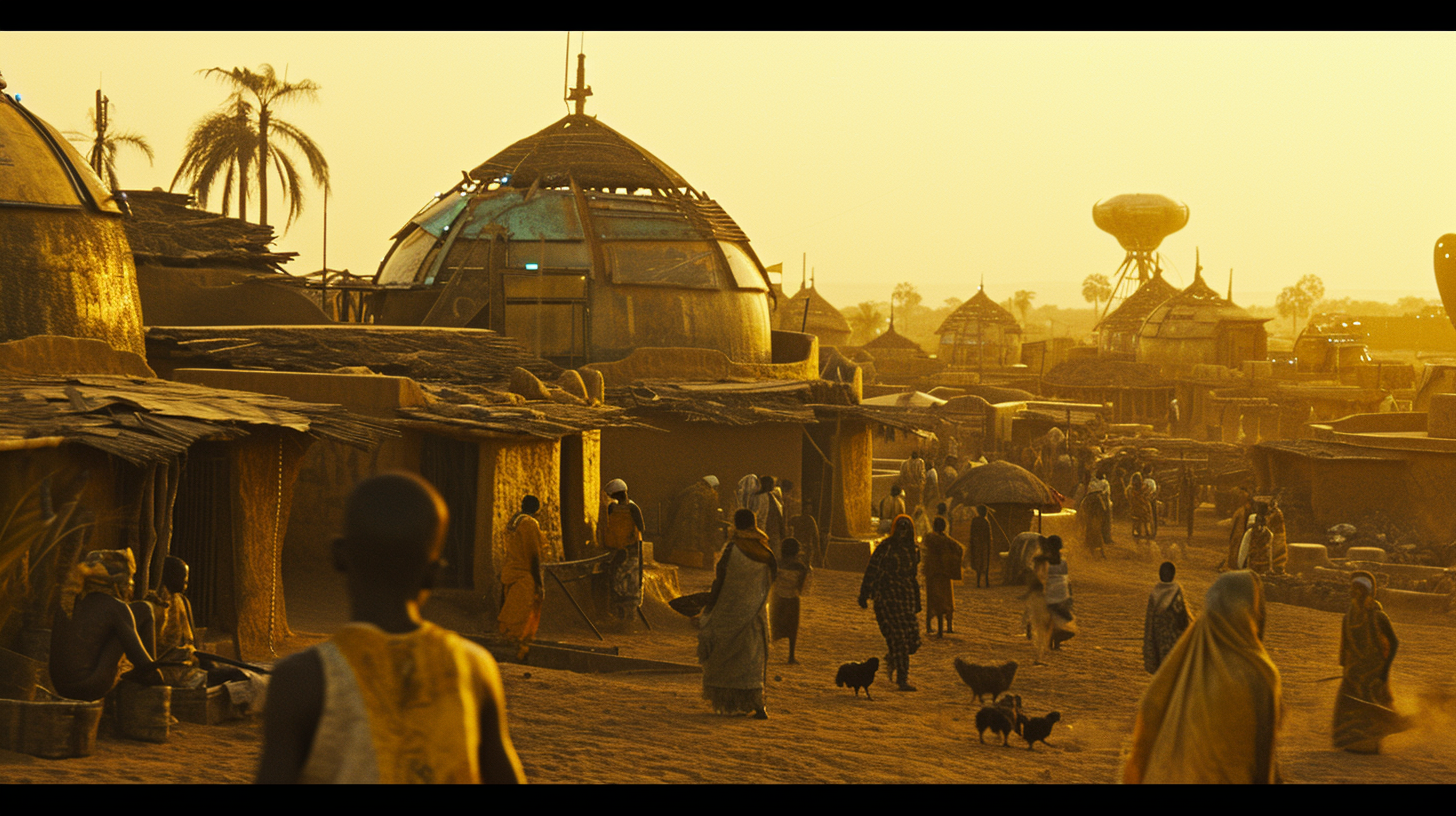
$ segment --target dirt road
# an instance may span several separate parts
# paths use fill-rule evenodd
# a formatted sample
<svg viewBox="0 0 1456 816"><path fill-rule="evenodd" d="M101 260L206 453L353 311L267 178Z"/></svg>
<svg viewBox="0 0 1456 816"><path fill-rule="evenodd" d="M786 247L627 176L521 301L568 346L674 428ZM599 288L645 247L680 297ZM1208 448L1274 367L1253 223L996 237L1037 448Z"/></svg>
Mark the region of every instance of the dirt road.
<svg viewBox="0 0 1456 816"><path fill-rule="evenodd" d="M896 693L883 671L872 688L873 701L832 685L839 663L885 654L872 614L855 605L860 576L819 570L804 606L797 666L785 665L786 641L772 647L767 696L771 720L715 717L701 698L699 675L594 675L503 665L511 732L531 782L1115 782L1139 697L1148 681L1140 655L1146 592L1156 580L1157 560L1140 560L1123 546L1102 562L1073 551L1068 558L1080 634L1041 666L1032 665L1032 648L1017 629L1019 588L957 586L956 634L927 640L910 664L915 693ZM1456 782L1456 657L1452 654L1453 616L1392 615L1402 645L1391 676L1398 707L1421 713L1420 727L1387 740L1381 756L1357 756L1330 749L1329 736L1336 682L1318 682L1339 673L1337 658L1340 615L1271 603L1266 642L1283 678L1285 715L1277 748L1285 778L1292 782ZM0 752L0 782L241 782L252 778L262 730L255 721L217 726L177 725L170 743L158 746L103 738L94 757L53 762ZM1061 712L1049 742L1031 751L1015 736L1010 747L978 743L973 721L977 706L951 666L956 655L982 664L1015 659L1022 664L1013 686L1031 715ZM648 611L657 631L608 636L626 655L694 663L696 635L685 620L659 606ZM1179 577L1196 609L1216 574L1210 566L1224 549L1220 533L1210 523L1180 563ZM705 590L711 577L707 570L681 570L683 592ZM563 623L550 638L595 642L591 634Z"/></svg>

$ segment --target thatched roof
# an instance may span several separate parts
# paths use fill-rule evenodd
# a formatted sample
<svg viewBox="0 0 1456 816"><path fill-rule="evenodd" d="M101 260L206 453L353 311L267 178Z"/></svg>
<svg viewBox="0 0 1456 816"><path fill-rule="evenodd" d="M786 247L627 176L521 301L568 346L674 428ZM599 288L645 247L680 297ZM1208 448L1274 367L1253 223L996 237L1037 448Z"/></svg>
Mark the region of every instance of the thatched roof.
<svg viewBox="0 0 1456 816"><path fill-rule="evenodd" d="M561 368L528 352L514 341L489 330L342 324L307 326L150 327L147 331L147 354L151 360L167 359L183 366L327 373L343 367L363 366L378 374L409 377L419 381L479 385L508 379L517 366L547 380L561 375Z"/></svg>
<svg viewBox="0 0 1456 816"><path fill-rule="evenodd" d="M1098 324L1097 331L1137 331L1151 312L1170 298L1178 294L1178 290L1158 273L1144 283L1129 297Z"/></svg>
<svg viewBox="0 0 1456 816"><path fill-rule="evenodd" d="M123 223L135 259L140 263L149 262L167 266L221 265L281 273L281 265L297 256L297 252L278 252L267 249L275 240L273 228L192 208L193 196L159 191L130 190L123 192L132 214Z"/></svg>
<svg viewBox="0 0 1456 816"><path fill-rule="evenodd" d="M520 140L470 171L469 178L487 184L505 179L504 186L527 189L534 185L542 187L564 187L572 182L584 189L652 190L674 202L698 229L720 240L746 242L748 237L718 204L692 188L686 180L659 159L628 138L591 116L571 114L533 135Z"/></svg>
<svg viewBox="0 0 1456 816"><path fill-rule="evenodd" d="M937 335L952 334L964 331L978 323L985 323L1005 326L1020 332L1020 327L1014 316L1003 307L996 303L985 293L984 289L979 289L973 297L962 304L946 318L936 331Z"/></svg>
<svg viewBox="0 0 1456 816"><path fill-rule="evenodd" d="M816 401L812 382L795 380L740 383L690 383L659 381L639 382L627 387L608 388L608 402L626 407L634 416L649 417L661 413L674 415L681 419L731 425L745 425L767 422L815 423L815 414L809 405ZM824 381L824 387L841 387Z"/></svg>
<svg viewBox="0 0 1456 816"><path fill-rule="evenodd" d="M472 179L488 182L508 177L507 185L524 189L536 184L545 187L565 186L572 179L581 187L674 190L689 188L688 183L666 164L637 144L592 116L571 114L536 133L518 141L482 163L469 173Z"/></svg>
<svg viewBox="0 0 1456 816"><path fill-rule="evenodd" d="M801 331L818 335L830 333L839 333L848 336L852 330L842 312L827 301L813 286L802 288L791 298L777 305L776 325L780 330ZM807 321L805 319L806 302L808 306Z"/></svg>
<svg viewBox="0 0 1456 816"><path fill-rule="evenodd" d="M1205 282L1196 269L1194 281L1184 290L1168 299L1149 314L1139 333L1141 337L1158 337L1176 339L1212 338L1217 330L1217 325L1222 322L1249 323L1265 323L1267 319L1255 317L1229 300L1221 296Z"/></svg>
<svg viewBox="0 0 1456 816"><path fill-rule="evenodd" d="M973 505L986 504L1021 504L1040 508L1044 512L1052 513L1061 511L1060 498L1056 491L1030 472L1010 462L999 461L966 469L946 491L946 495L953 497L959 502Z"/></svg>
<svg viewBox="0 0 1456 816"><path fill-rule="evenodd" d="M160 379L106 375L80 375L63 377L0 377L0 439L62 438L66 442L87 445L139 465L164 462L186 451L195 442L206 439L236 439L247 435L249 426L270 426L286 428L365 449L375 446L382 436L395 434L386 423L353 414L338 406L312 404L256 393L225 390Z"/></svg>
<svg viewBox="0 0 1456 816"><path fill-rule="evenodd" d="M862 348L869 351L908 351L923 352L919 344L895 331L892 324L887 330L864 345Z"/></svg>

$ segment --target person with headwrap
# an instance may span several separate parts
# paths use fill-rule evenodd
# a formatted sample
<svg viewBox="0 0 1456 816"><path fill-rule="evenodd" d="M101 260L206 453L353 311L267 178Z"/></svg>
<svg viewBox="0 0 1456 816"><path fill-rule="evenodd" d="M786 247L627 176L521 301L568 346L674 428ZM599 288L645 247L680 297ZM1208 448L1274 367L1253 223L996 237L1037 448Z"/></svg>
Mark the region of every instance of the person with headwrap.
<svg viewBox="0 0 1456 816"><path fill-rule="evenodd" d="M788 536L787 523L782 492L771 475L761 475L759 479L759 496L763 499L760 505L762 511L761 515L756 514L756 526L767 535L770 549L778 556L782 541Z"/></svg>
<svg viewBox="0 0 1456 816"><path fill-rule="evenodd" d="M755 516L755 526L761 530L766 519L768 508L768 494L761 489L761 481L758 475L749 473L740 479L735 496L736 500L736 509L747 509L753 512Z"/></svg>
<svg viewBox="0 0 1456 816"><path fill-rule="evenodd" d="M1343 676L1334 708L1333 743L1335 747L1355 753L1378 754L1381 740L1408 727L1407 719L1393 710L1393 698L1389 686L1389 672L1399 644L1390 621L1379 602L1375 600L1376 587L1374 575L1364 570L1353 572L1351 583L1351 605L1343 620L1340 653Z"/></svg>
<svg viewBox="0 0 1456 816"><path fill-rule="evenodd" d="M1188 610L1181 585L1175 581L1176 567L1172 562L1164 562L1159 569L1160 580L1150 592L1145 615L1145 630L1143 648L1145 670L1150 674L1155 674L1178 640L1191 623L1192 618Z"/></svg>
<svg viewBox="0 0 1456 816"><path fill-rule="evenodd" d="M751 510L741 508L734 513L735 532L724 548L715 568L715 577L707 604L700 620L697 655L703 670L703 696L718 714L750 714L756 719L767 719L763 693L766 677L769 632L767 610L770 592L777 573L777 561L767 545L767 537L756 525Z"/></svg>
<svg viewBox="0 0 1456 816"><path fill-rule="evenodd" d="M961 580L964 549L960 543L947 534L947 519L938 515L933 522L933 530L925 535L922 540L924 551L922 562L925 584L925 598L927 635L931 633L932 621L938 624L938 637L942 637L946 630L954 634L953 619L955 607L953 583Z"/></svg>
<svg viewBox="0 0 1456 816"><path fill-rule="evenodd" d="M1154 513L1151 494L1147 480L1140 472L1133 472L1125 489L1125 496L1128 502L1128 510L1131 523L1131 534L1134 541L1140 548L1141 554L1146 555L1149 550L1148 542L1154 538L1153 523Z"/></svg>
<svg viewBox="0 0 1456 816"><path fill-rule="evenodd" d="M602 545L613 553L611 564L611 603L613 612L622 627L630 627L633 614L639 611L643 598L642 580L643 562L642 542L645 525L640 508L628 499L628 487L622 479L614 479L607 484L605 491L613 500L606 508L601 525Z"/></svg>
<svg viewBox="0 0 1456 816"><path fill-rule="evenodd" d="M91 552L71 569L61 592L60 607L52 625L49 669L56 692L72 700L101 700L119 680L121 660L124 654L134 667L125 677L156 685L162 679L138 629L137 621L128 603L132 597L135 562L130 550L98 550Z"/></svg>
<svg viewBox="0 0 1456 816"><path fill-rule="evenodd" d="M916 545L912 519L902 514L894 519L891 535L879 543L872 552L861 586L858 602L861 608L867 608L869 600L874 600L876 621L888 647L887 661L900 691L916 691L908 682L909 657L919 649L920 641L917 615L921 612L920 588L917 576L920 556Z"/></svg>
<svg viewBox="0 0 1456 816"><path fill-rule="evenodd" d="M499 631L518 645L517 659L524 659L539 628L544 598L544 578L543 567L545 544L539 523L535 517L540 508L540 501L533 494L523 497L520 510L507 525L509 537L505 547L505 556L500 573L503 592L503 603L498 617Z"/></svg>
<svg viewBox="0 0 1456 816"><path fill-rule="evenodd" d="M1234 570L1220 575L1206 594L1204 611L1165 658L1139 703L1131 750L1123 770L1124 783L1269 783L1278 781L1276 735L1281 709L1281 679L1263 644L1265 608L1262 584L1256 573Z"/></svg>
<svg viewBox="0 0 1456 816"><path fill-rule="evenodd" d="M926 466L918 451L912 451L911 456L903 462L900 470L899 483L903 491L907 511L911 511L922 505L926 474Z"/></svg>

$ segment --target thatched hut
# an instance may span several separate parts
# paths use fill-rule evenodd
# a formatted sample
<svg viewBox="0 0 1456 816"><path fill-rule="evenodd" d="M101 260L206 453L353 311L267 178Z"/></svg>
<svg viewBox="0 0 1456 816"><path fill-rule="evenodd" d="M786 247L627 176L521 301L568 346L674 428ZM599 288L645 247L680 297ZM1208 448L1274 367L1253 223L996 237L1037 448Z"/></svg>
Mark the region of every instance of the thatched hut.
<svg viewBox="0 0 1456 816"><path fill-rule="evenodd" d="M983 367L1002 367L1019 363L1022 329L1012 314L994 301L981 289L949 315L935 332L940 337L939 358L954 366Z"/></svg>
<svg viewBox="0 0 1456 816"><path fill-rule="evenodd" d="M1151 313L1165 302L1179 293L1178 289L1166 281L1159 267L1150 279L1145 282L1129 297L1096 325L1101 355L1114 355L1130 360L1134 358L1139 331Z"/></svg>
<svg viewBox="0 0 1456 816"><path fill-rule="evenodd" d="M819 338L821 347L826 346L841 347L848 343L852 330L847 320L841 312L818 293L812 284L801 288L793 297L777 303L774 308L774 327L782 331L802 332L814 335Z"/></svg>
<svg viewBox="0 0 1456 816"><path fill-rule="evenodd" d="M1194 280L1186 289L1165 301L1149 314L1138 334L1137 361L1157 365L1167 374L1189 371L1194 365L1213 364L1238 369L1244 360L1262 360L1268 358L1266 319L1257 318L1210 288L1196 269Z"/></svg>

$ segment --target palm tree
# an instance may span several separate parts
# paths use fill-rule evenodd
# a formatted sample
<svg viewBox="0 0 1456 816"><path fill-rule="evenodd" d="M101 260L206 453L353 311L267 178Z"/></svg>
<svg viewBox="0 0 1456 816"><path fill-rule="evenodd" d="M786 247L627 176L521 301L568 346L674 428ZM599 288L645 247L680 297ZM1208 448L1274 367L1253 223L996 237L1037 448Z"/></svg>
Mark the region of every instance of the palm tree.
<svg viewBox="0 0 1456 816"><path fill-rule="evenodd" d="M1106 276L1099 274L1092 274L1085 278L1082 285L1082 295L1086 301L1094 302L1094 314L1097 310L1099 305L1102 301L1109 300L1112 294L1112 288L1110 282Z"/></svg>
<svg viewBox="0 0 1456 816"><path fill-rule="evenodd" d="M259 224L268 225L268 177L270 164L277 171L282 183L282 195L288 203L288 225L302 212L303 192L293 159L280 148L286 144L302 155L315 182L323 188L326 196L330 191L329 169L321 151L313 140L293 125L273 117L273 107L297 99L317 101L320 85L310 80L294 82L280 81L271 65L262 64L257 72L244 68L224 69L216 67L198 72L229 84L233 90L230 99L234 118L244 111L250 128L256 126L254 159L248 163L255 167L259 197ZM190 166L199 172L209 170L213 175L207 178L208 184L228 163L208 160L210 141L189 138L189 148L197 147L200 153L196 158L191 150L186 153L178 177L189 177L202 182L203 176L182 172ZM218 113L201 120L193 131L194 137L203 136L199 131L210 124L218 124ZM234 154L240 184L245 186L247 167ZM243 137L235 125L225 131L227 140ZM274 138L281 144L273 145Z"/></svg>
<svg viewBox="0 0 1456 816"><path fill-rule="evenodd" d="M883 313L879 311L875 303L866 301L859 304L855 308L844 313L853 330L855 336L867 342L878 334L886 319Z"/></svg>
<svg viewBox="0 0 1456 816"><path fill-rule="evenodd" d="M145 154L150 162L154 161L154 152L144 137L129 131L117 133L110 130L109 99L98 89L96 93L96 108L88 112L91 134L68 130L65 135L73 141L90 142L91 147L87 154L87 161L100 178L107 180L113 193L120 188L116 170L116 156L120 147L125 146L134 148Z"/></svg>
<svg viewBox="0 0 1456 816"><path fill-rule="evenodd" d="M1031 307L1037 293L1026 290L1019 290L1014 294L1013 301L1016 309L1021 312L1023 326L1026 324Z"/></svg>
<svg viewBox="0 0 1456 816"><path fill-rule="evenodd" d="M224 216L229 215L233 184L236 180L240 219L246 219L247 192L250 185L250 170L257 158L258 135L251 122L252 106L243 99L234 99L229 109L212 113L197 122L190 133L183 152L183 160L168 189L184 179L190 179L189 192L194 195L201 206L206 207L208 196L219 175L225 172L221 211Z"/></svg>

